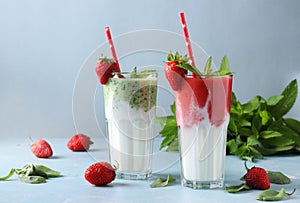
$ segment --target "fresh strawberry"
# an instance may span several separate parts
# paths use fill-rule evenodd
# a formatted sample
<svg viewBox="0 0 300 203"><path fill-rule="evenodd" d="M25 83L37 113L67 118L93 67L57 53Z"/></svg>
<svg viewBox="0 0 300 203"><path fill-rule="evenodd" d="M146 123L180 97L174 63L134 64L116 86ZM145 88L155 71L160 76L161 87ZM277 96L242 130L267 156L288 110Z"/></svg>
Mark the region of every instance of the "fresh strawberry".
<svg viewBox="0 0 300 203"><path fill-rule="evenodd" d="M87 168L84 175L86 180L92 184L98 186L106 185L114 180L116 175L115 170L109 163L105 162L98 162L92 165Z"/></svg>
<svg viewBox="0 0 300 203"><path fill-rule="evenodd" d="M113 77L113 72L119 72L119 71L116 64L114 60L106 57L105 56L100 58L96 65L96 73L99 79L100 83L104 85L108 82L109 78Z"/></svg>
<svg viewBox="0 0 300 203"><path fill-rule="evenodd" d="M70 150L75 151L85 151L89 150L91 144L93 144L93 143L89 137L83 134L76 134L68 141L67 146Z"/></svg>
<svg viewBox="0 0 300 203"><path fill-rule="evenodd" d="M41 158L48 158L52 156L53 154L52 148L51 147L49 143L42 139L38 140L34 143L31 146L31 150L36 157Z"/></svg>
<svg viewBox="0 0 300 203"><path fill-rule="evenodd" d="M257 167L253 167L250 169L248 169L245 161L245 166L247 170L245 177L246 184L252 188L258 189L265 190L270 188L270 183L268 175L265 169Z"/></svg>
<svg viewBox="0 0 300 203"><path fill-rule="evenodd" d="M187 64L188 60L187 56L181 57L177 51L174 57L171 51L168 55L168 60L165 64L164 67L164 71L167 79L173 90L179 90L183 81L183 79L186 75L188 72L188 71L182 68L178 67L178 65L180 65Z"/></svg>

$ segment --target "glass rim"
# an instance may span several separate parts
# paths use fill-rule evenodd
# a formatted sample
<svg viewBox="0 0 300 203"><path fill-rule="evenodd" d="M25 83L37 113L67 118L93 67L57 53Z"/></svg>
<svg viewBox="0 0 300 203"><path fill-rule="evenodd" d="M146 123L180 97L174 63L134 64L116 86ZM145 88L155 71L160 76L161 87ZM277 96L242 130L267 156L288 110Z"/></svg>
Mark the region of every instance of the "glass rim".
<svg viewBox="0 0 300 203"><path fill-rule="evenodd" d="M122 72L113 72L113 77L110 79L149 79L149 77L131 77L132 72L128 71L124 71ZM141 71L137 71L137 75L142 74L147 74L147 76L150 76L156 78L158 77L158 70L153 70L152 72L152 70L149 72L144 72L144 73ZM118 78L114 77L117 73L118 74L125 76L124 78L120 77L122 78Z"/></svg>
<svg viewBox="0 0 300 203"><path fill-rule="evenodd" d="M228 78L233 77L234 74L233 73L229 73L227 74L211 74L195 75L198 77L195 77L195 76L191 74L187 74L186 77L189 78L196 78L200 79L213 78Z"/></svg>

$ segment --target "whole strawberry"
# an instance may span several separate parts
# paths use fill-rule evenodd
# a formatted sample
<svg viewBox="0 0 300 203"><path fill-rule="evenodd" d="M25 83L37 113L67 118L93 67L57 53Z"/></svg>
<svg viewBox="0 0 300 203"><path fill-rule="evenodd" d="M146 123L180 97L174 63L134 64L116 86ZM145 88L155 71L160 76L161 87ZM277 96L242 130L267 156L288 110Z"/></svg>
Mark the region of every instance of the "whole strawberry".
<svg viewBox="0 0 300 203"><path fill-rule="evenodd" d="M31 146L31 150L34 155L39 158L48 158L52 156L53 154L52 148L51 147L49 143L42 139L38 140L34 143Z"/></svg>
<svg viewBox="0 0 300 203"><path fill-rule="evenodd" d="M250 169L248 169L245 161L245 165L247 172L245 176L245 178L246 184L252 188L258 189L265 190L270 188L270 183L268 175L265 169L257 167L253 167Z"/></svg>
<svg viewBox="0 0 300 203"><path fill-rule="evenodd" d="M183 81L183 78L187 75L188 71L182 68L178 67L178 65L188 64L187 63L189 59L185 55L184 57L180 56L178 52L176 52L175 56L170 52L167 57L168 61L165 63L164 68L165 75L169 83L173 90L175 90L175 91L180 89Z"/></svg>
<svg viewBox="0 0 300 203"><path fill-rule="evenodd" d="M83 134L76 134L68 141L67 146L70 150L75 151L85 151L89 150L91 144L93 144L93 143L89 137Z"/></svg>
<svg viewBox="0 0 300 203"><path fill-rule="evenodd" d="M96 73L99 79L100 83L104 85L108 82L109 78L113 77L113 72L118 72L121 70L118 70L117 66L114 60L110 58L108 58L104 56L100 58L96 65Z"/></svg>
<svg viewBox="0 0 300 203"><path fill-rule="evenodd" d="M115 170L109 163L105 162L98 162L88 167L85 172L84 176L87 181L94 185L99 186L105 185L112 182L114 180L116 175Z"/></svg>

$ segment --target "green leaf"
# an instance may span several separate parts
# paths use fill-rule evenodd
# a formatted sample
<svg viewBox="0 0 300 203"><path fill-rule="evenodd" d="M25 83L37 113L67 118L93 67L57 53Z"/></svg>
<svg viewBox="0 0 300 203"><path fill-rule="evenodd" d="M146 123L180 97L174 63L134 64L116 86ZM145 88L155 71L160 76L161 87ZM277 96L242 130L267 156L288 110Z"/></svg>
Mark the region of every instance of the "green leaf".
<svg viewBox="0 0 300 203"><path fill-rule="evenodd" d="M176 108L175 101L170 107L171 110L174 116L177 117L175 116L176 114Z"/></svg>
<svg viewBox="0 0 300 203"><path fill-rule="evenodd" d="M59 177L61 174L61 172L57 171L54 170L50 168L43 165L35 165L36 169L41 171L47 175L47 177L51 178L55 177Z"/></svg>
<svg viewBox="0 0 300 203"><path fill-rule="evenodd" d="M230 66L229 61L227 57L228 56L224 56L222 59L220 67L220 70L217 72L220 74L229 74L230 72Z"/></svg>
<svg viewBox="0 0 300 203"><path fill-rule="evenodd" d="M0 177L0 181L3 181L8 179L15 173L15 169L11 169L8 175L4 176L5 177Z"/></svg>
<svg viewBox="0 0 300 203"><path fill-rule="evenodd" d="M39 184L44 183L46 182L46 178L45 178L41 176L29 176L25 175L21 174L23 175L19 175L20 182L21 181L25 183L34 184Z"/></svg>
<svg viewBox="0 0 300 203"><path fill-rule="evenodd" d="M291 81L281 94L283 97L276 105L270 107L270 113L275 117L273 118L278 119L282 117L287 113L288 113L294 104L296 100L298 92L298 88L297 81L296 79L292 81Z"/></svg>
<svg viewBox="0 0 300 203"><path fill-rule="evenodd" d="M212 72L212 56L211 56L207 59L204 69L204 74L211 74Z"/></svg>
<svg viewBox="0 0 300 203"><path fill-rule="evenodd" d="M276 131L268 130L264 130L266 131L262 131L260 134L260 137L264 139L268 139L277 137L281 137L282 135L282 134Z"/></svg>
<svg viewBox="0 0 300 203"><path fill-rule="evenodd" d="M178 138L175 138L169 145L166 151L168 152L173 151L179 151L179 145Z"/></svg>
<svg viewBox="0 0 300 203"><path fill-rule="evenodd" d="M270 97L267 101L267 105L270 106L276 106L274 105L278 104L278 102L285 96L281 95L277 95L279 96L274 96Z"/></svg>
<svg viewBox="0 0 300 203"><path fill-rule="evenodd" d="M267 171L270 182L270 183L277 184L289 184L291 182L290 178L289 178L281 172L277 171Z"/></svg>
<svg viewBox="0 0 300 203"><path fill-rule="evenodd" d="M284 122L287 126L288 127L297 133L298 133L299 137L300 135L300 121L290 118L286 118L285 120L284 118Z"/></svg>
<svg viewBox="0 0 300 203"><path fill-rule="evenodd" d="M250 190L251 189L247 184L243 183L239 185L225 187L225 190L230 193L235 193L246 190Z"/></svg>
<svg viewBox="0 0 300 203"><path fill-rule="evenodd" d="M262 111L260 111L259 114L261 118L262 124L262 125L266 125L271 118L271 116L268 111L264 110Z"/></svg>
<svg viewBox="0 0 300 203"><path fill-rule="evenodd" d="M195 67L189 64L178 64L177 67L179 67L191 72L195 73L198 77L199 76L201 75L201 72Z"/></svg>
<svg viewBox="0 0 300 203"><path fill-rule="evenodd" d="M168 174L168 176L165 180L165 178L159 178L157 179L152 183L150 185L151 188L161 187L165 187L169 185L170 185L170 183L174 182L176 179L171 176L171 174Z"/></svg>
<svg viewBox="0 0 300 203"><path fill-rule="evenodd" d="M232 140L227 141L226 146L229 148L230 154L234 154L237 150L238 149L238 145L234 139L230 139Z"/></svg>
<svg viewBox="0 0 300 203"><path fill-rule="evenodd" d="M295 188L292 193L289 194L285 192L284 188L282 188L279 192L274 190L265 190L259 194L257 198L255 199L262 201L278 201L282 200L286 197L291 195L295 192Z"/></svg>

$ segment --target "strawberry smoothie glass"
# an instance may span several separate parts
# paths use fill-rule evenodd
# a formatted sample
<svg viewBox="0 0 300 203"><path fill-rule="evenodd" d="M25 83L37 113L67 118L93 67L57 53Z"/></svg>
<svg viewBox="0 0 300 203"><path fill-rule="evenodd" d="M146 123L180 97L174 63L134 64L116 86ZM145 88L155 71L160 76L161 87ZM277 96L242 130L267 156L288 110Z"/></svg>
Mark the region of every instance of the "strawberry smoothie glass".
<svg viewBox="0 0 300 203"><path fill-rule="evenodd" d="M153 125L155 121L157 89L157 72L148 73L133 76L129 73L122 73L110 78L108 83L104 87L104 94L105 112L107 124L107 131L109 143L109 149L110 161L117 166L117 178L130 179L146 179L151 176L152 166L153 140L154 140Z"/></svg>
<svg viewBox="0 0 300 203"><path fill-rule="evenodd" d="M175 91L176 115L177 122L179 129L179 135L182 185L196 189L223 188L224 182L224 169L226 150L227 127L229 123L232 86L232 74L226 75L201 75L201 78L197 77L188 76L184 78L180 89Z"/></svg>

